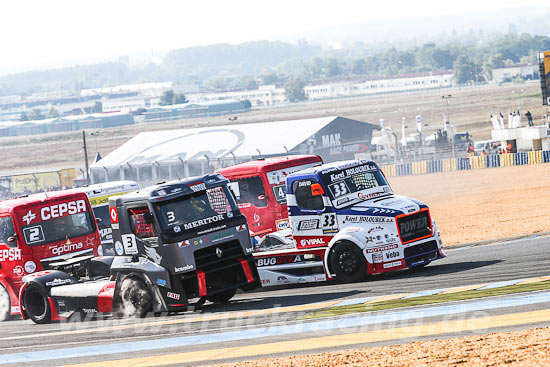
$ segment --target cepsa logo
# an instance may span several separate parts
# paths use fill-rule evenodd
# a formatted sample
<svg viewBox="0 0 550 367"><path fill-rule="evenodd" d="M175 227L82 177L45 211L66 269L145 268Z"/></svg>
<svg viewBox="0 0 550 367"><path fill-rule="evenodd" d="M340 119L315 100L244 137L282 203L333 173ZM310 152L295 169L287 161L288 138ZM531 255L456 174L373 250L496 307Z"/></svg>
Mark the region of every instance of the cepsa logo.
<svg viewBox="0 0 550 367"><path fill-rule="evenodd" d="M84 200L78 200L73 202L63 203L41 208L41 216L42 220L48 220L54 218L61 217L65 215L71 215L87 211L86 210L86 204Z"/></svg>
<svg viewBox="0 0 550 367"><path fill-rule="evenodd" d="M55 247L52 247L51 250L54 255L59 255L63 253L70 252L84 248L82 243L69 243L71 244L66 244Z"/></svg>
<svg viewBox="0 0 550 367"><path fill-rule="evenodd" d="M11 249L6 249L0 250L0 262L7 261L14 261L21 260L21 250L17 248L9 248Z"/></svg>

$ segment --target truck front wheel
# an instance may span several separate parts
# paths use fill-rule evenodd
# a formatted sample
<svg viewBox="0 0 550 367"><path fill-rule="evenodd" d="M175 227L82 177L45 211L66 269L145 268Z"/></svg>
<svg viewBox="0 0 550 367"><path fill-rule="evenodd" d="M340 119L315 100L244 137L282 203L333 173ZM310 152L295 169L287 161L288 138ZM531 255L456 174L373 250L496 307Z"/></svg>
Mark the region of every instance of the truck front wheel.
<svg viewBox="0 0 550 367"><path fill-rule="evenodd" d="M51 322L51 309L49 301L47 296L43 293L42 288L34 284L30 284L25 291L23 298L23 303L28 316L37 324L45 324Z"/></svg>
<svg viewBox="0 0 550 367"><path fill-rule="evenodd" d="M8 319L10 315L11 301L8 293L4 286L0 284L0 321L4 321Z"/></svg>
<svg viewBox="0 0 550 367"><path fill-rule="evenodd" d="M355 244L348 242L345 242L338 244L333 248L329 257L329 260L332 272L336 275L336 280L344 283L357 282L363 280L366 274L366 261L360 249Z"/></svg>
<svg viewBox="0 0 550 367"><path fill-rule="evenodd" d="M141 318L145 317L152 309L152 298L151 293L145 283L142 279L132 277L124 279L121 285L121 296L122 302L117 313L122 316L133 316Z"/></svg>

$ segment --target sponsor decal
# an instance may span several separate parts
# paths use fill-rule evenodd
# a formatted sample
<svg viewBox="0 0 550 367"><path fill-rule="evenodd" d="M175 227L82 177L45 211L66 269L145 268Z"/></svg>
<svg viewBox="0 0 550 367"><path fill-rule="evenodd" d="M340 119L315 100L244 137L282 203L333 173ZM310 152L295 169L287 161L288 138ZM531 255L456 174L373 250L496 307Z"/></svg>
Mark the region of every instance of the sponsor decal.
<svg viewBox="0 0 550 367"><path fill-rule="evenodd" d="M405 233L410 232L414 232L424 228L429 228L428 218L426 217L420 217L415 219L406 221L407 222L400 222L399 225L400 232Z"/></svg>
<svg viewBox="0 0 550 367"><path fill-rule="evenodd" d="M32 261L27 261L24 266L27 273L32 273L36 271L36 264Z"/></svg>
<svg viewBox="0 0 550 367"><path fill-rule="evenodd" d="M36 217L36 215L31 212L33 211L29 210L26 215L21 218L24 220L27 225L31 223Z"/></svg>
<svg viewBox="0 0 550 367"><path fill-rule="evenodd" d="M389 251L385 253L385 255L387 259L391 259L396 258L400 256L400 253L397 251Z"/></svg>
<svg viewBox="0 0 550 367"><path fill-rule="evenodd" d="M204 182L198 182L198 183L191 185L189 185L189 188L194 192L196 192L206 190L206 187Z"/></svg>
<svg viewBox="0 0 550 367"><path fill-rule="evenodd" d="M258 267L276 265L293 263L302 262L303 260L302 256L298 255L292 255L290 256L283 256L264 258L260 258L256 259L256 264Z"/></svg>
<svg viewBox="0 0 550 367"><path fill-rule="evenodd" d="M304 239L300 240L300 245L303 247L320 245L324 245L326 244L324 239L322 238L313 238L309 239Z"/></svg>
<svg viewBox="0 0 550 367"><path fill-rule="evenodd" d="M366 165L363 165L346 169L341 172L337 174L331 174L329 177L332 182L339 180L358 174L368 172L372 172L377 171L377 167L369 164L364 164Z"/></svg>
<svg viewBox="0 0 550 367"><path fill-rule="evenodd" d="M97 313L97 310L92 308L83 308L83 310L82 308L83 312L88 313Z"/></svg>
<svg viewBox="0 0 550 367"><path fill-rule="evenodd" d="M167 193L165 189L160 189L162 190L157 190L157 195L160 196L165 196Z"/></svg>
<svg viewBox="0 0 550 367"><path fill-rule="evenodd" d="M175 226L174 225L173 230L175 233L180 233L181 231L181 227L179 226Z"/></svg>
<svg viewBox="0 0 550 367"><path fill-rule="evenodd" d="M392 223L395 219L387 217L369 216L354 216L346 215L343 221L343 223L351 223L355 224L364 223Z"/></svg>
<svg viewBox="0 0 550 367"><path fill-rule="evenodd" d="M400 204L404 202L404 200L402 199L399 199L395 200L384 201L382 204L382 205L387 206L391 206Z"/></svg>
<svg viewBox="0 0 550 367"><path fill-rule="evenodd" d="M166 286L167 282L166 280L158 278L156 281L157 284L161 286Z"/></svg>
<svg viewBox="0 0 550 367"><path fill-rule="evenodd" d="M338 229L336 228L332 228L334 229L324 229L322 230L323 234L325 234L329 235L338 233Z"/></svg>
<svg viewBox="0 0 550 367"><path fill-rule="evenodd" d="M53 218L62 217L66 215L72 215L83 212L86 212L86 204L84 200L77 200L66 203L62 203L53 205L46 207L41 208L40 214L43 221L48 220Z"/></svg>
<svg viewBox="0 0 550 367"><path fill-rule="evenodd" d="M286 283L284 284L289 283L291 282L284 276L278 276L277 281L279 282Z"/></svg>
<svg viewBox="0 0 550 367"><path fill-rule="evenodd" d="M385 269L399 266L401 265L401 261L394 261L396 262L387 263L383 264L383 268Z"/></svg>
<svg viewBox="0 0 550 367"><path fill-rule="evenodd" d="M386 186L383 188L383 191L386 193L390 193L392 192L390 187Z"/></svg>
<svg viewBox="0 0 550 367"><path fill-rule="evenodd" d="M301 277L297 279L297 283L307 283L307 278Z"/></svg>
<svg viewBox="0 0 550 367"><path fill-rule="evenodd" d="M233 217L233 213L234 212L231 211L227 212L227 216L228 218L232 218Z"/></svg>
<svg viewBox="0 0 550 367"><path fill-rule="evenodd" d="M373 263L382 263L383 261L383 255L380 253L372 253Z"/></svg>
<svg viewBox="0 0 550 367"><path fill-rule="evenodd" d="M100 235L103 238L107 240L111 240L112 238L112 228L110 227L106 227L108 228L103 228L99 229Z"/></svg>
<svg viewBox="0 0 550 367"><path fill-rule="evenodd" d="M261 219L261 217L256 213L255 212L253 219L254 217L254 221L256 222L259 222Z"/></svg>
<svg viewBox="0 0 550 367"><path fill-rule="evenodd" d="M388 245L380 247L373 248L369 248L366 250L368 254L369 253L382 252L397 248L399 246L396 244L390 244L392 245Z"/></svg>
<svg viewBox="0 0 550 367"><path fill-rule="evenodd" d="M190 264L180 267L175 267L174 270L176 272L181 272L190 270L194 268L194 266Z"/></svg>
<svg viewBox="0 0 550 367"><path fill-rule="evenodd" d="M197 220L189 223L185 223L184 225L184 229L187 230L208 224L213 223L224 220L224 215L222 214L221 214L213 216L202 219Z"/></svg>
<svg viewBox="0 0 550 367"><path fill-rule="evenodd" d="M54 280L45 283L46 286L57 286L69 283L71 283L71 279L64 279L54 278Z"/></svg>
<svg viewBox="0 0 550 367"><path fill-rule="evenodd" d="M118 224L118 216L116 207L111 207L110 206L109 211L111 222L113 224ZM113 228L115 228L114 225Z"/></svg>
<svg viewBox="0 0 550 367"><path fill-rule="evenodd" d="M250 203L240 203L242 204L238 204L238 208L242 209L244 208L248 208L252 207L252 204Z"/></svg>
<svg viewBox="0 0 550 367"><path fill-rule="evenodd" d="M270 284L270 279L262 279L261 281L262 285L265 285Z"/></svg>
<svg viewBox="0 0 550 367"><path fill-rule="evenodd" d="M368 234L370 234L374 232L383 231L384 229L384 228L380 226L376 226L372 228L371 227L368 231Z"/></svg>
<svg viewBox="0 0 550 367"><path fill-rule="evenodd" d="M19 314L20 312L20 307L18 306L12 306L11 309L11 313L15 313Z"/></svg>
<svg viewBox="0 0 550 367"><path fill-rule="evenodd" d="M378 197L385 194L384 192L375 192L367 194L366 194L359 192L358 194L358 198L362 200L367 200Z"/></svg>
<svg viewBox="0 0 550 367"><path fill-rule="evenodd" d="M181 296L180 295L180 294L175 293L171 292L167 292L167 297L172 299L179 300Z"/></svg>
<svg viewBox="0 0 550 367"><path fill-rule="evenodd" d="M226 235L213 238L211 242L213 243L217 243L218 242L227 240L232 238L236 236L233 234L228 234L230 235Z"/></svg>
<svg viewBox="0 0 550 367"><path fill-rule="evenodd" d="M311 186L312 182L310 181L299 181L298 186L300 187L304 187Z"/></svg>
<svg viewBox="0 0 550 367"><path fill-rule="evenodd" d="M9 261L14 261L21 260L21 250L18 248L9 248L11 249L6 249L0 250L0 262Z"/></svg>
<svg viewBox="0 0 550 367"><path fill-rule="evenodd" d="M345 198L338 199L336 202L336 204L337 206L342 205L350 201L350 198L348 197L343 197Z"/></svg>
<svg viewBox="0 0 550 367"><path fill-rule="evenodd" d="M189 240L187 240L183 241L177 242L178 247L182 248L183 247L190 245L190 244Z"/></svg>
<svg viewBox="0 0 550 367"><path fill-rule="evenodd" d="M124 253L124 249L122 243L120 241L116 241L115 246L115 251L117 255L123 255Z"/></svg>
<svg viewBox="0 0 550 367"><path fill-rule="evenodd" d="M403 211L407 211L405 212L409 214L414 212L418 209L414 206L410 205L403 208Z"/></svg>
<svg viewBox="0 0 550 367"><path fill-rule="evenodd" d="M301 220L298 225L298 230L302 231L305 230L310 230L317 229L319 225L319 219L309 219L305 220Z"/></svg>
<svg viewBox="0 0 550 367"><path fill-rule="evenodd" d="M24 274L24 270L22 266L21 265L17 265L19 266L14 267L12 271L13 271L14 275L18 276L22 276Z"/></svg>
<svg viewBox="0 0 550 367"><path fill-rule="evenodd" d="M394 214L398 212L395 210L380 208L375 208L373 209L372 210L373 214L378 214L376 213L385 214Z"/></svg>
<svg viewBox="0 0 550 367"><path fill-rule="evenodd" d="M72 252L83 248L85 246L81 243L70 243L68 244L64 244L59 246L53 247L50 248L52 253L55 255L59 255L63 253Z"/></svg>
<svg viewBox="0 0 550 367"><path fill-rule="evenodd" d="M288 218L284 219L280 219L275 221L276 225L276 229L277 231L288 228L289 226L289 222Z"/></svg>
<svg viewBox="0 0 550 367"><path fill-rule="evenodd" d="M320 275L322 276L316 276L314 277L314 281L317 282L326 281L326 276L324 275Z"/></svg>
<svg viewBox="0 0 550 367"><path fill-rule="evenodd" d="M238 225L240 226L236 227L236 230L240 232L240 231L244 231L248 229L247 228L246 224L241 224L243 225Z"/></svg>

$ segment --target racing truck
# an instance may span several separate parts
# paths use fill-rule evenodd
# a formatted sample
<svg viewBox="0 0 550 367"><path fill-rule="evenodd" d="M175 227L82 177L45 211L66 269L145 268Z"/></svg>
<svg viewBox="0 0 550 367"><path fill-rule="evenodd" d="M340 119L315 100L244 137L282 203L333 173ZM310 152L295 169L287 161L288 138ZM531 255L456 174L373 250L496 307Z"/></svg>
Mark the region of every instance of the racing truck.
<svg viewBox="0 0 550 367"><path fill-rule="evenodd" d="M190 299L198 298L198 306L207 300L214 302L224 302L232 298L238 289L251 290L261 285L252 254L253 250L250 240L246 219L240 212L228 186L228 180L217 173L155 185L133 193L111 197L109 201L109 213L113 234L115 257L94 257L78 263L72 261L73 271L50 270L34 273L23 278L24 284L20 292L21 312L24 318L30 318L36 323L45 323L70 317L74 314L82 316L89 314L103 313L142 317L149 313L170 313L184 311L188 308Z"/></svg>
<svg viewBox="0 0 550 367"><path fill-rule="evenodd" d="M0 202L0 320L4 320L11 316L19 315L20 310L19 293L22 286L22 278L37 271L63 268L62 263L73 258L77 259L91 255L97 255L97 250L100 244L100 237L91 207L85 194L74 190L35 194L8 200Z"/></svg>
<svg viewBox="0 0 550 367"><path fill-rule="evenodd" d="M286 188L285 179L291 173L323 163L321 158L316 155L289 155L276 157L263 158L223 168L216 171L230 180L230 186L237 200L238 206L247 219L253 237L264 235L271 232L288 228L288 218L286 200Z"/></svg>
<svg viewBox="0 0 550 367"><path fill-rule="evenodd" d="M330 163L293 173L286 178L286 191L290 228L268 234L261 239L254 254L263 286L269 286L292 283L318 282L333 279L345 282L361 281L369 274L376 274L416 267L421 267L446 256L442 248L441 236L426 204L414 199L394 194L383 173L374 161L362 160Z"/></svg>

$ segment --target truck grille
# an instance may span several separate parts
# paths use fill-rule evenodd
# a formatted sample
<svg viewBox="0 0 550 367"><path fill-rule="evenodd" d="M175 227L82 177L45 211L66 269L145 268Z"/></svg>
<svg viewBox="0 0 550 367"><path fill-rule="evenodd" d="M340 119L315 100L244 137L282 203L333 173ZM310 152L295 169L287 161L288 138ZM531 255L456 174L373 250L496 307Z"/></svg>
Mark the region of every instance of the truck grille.
<svg viewBox="0 0 550 367"><path fill-rule="evenodd" d="M435 240L420 244L409 247L404 249L404 253L405 259L407 266L420 262L437 258L438 254L438 245Z"/></svg>
<svg viewBox="0 0 550 367"><path fill-rule="evenodd" d="M208 247L195 251L194 253L196 268L200 269L222 262L244 256L243 250L239 241L228 241L230 242L221 243L218 245L212 245ZM221 256L217 255L221 252Z"/></svg>
<svg viewBox="0 0 550 367"><path fill-rule="evenodd" d="M428 210L425 210L409 215L397 218L397 224L401 239L403 244L422 238L430 236L432 233L432 227L430 218Z"/></svg>

